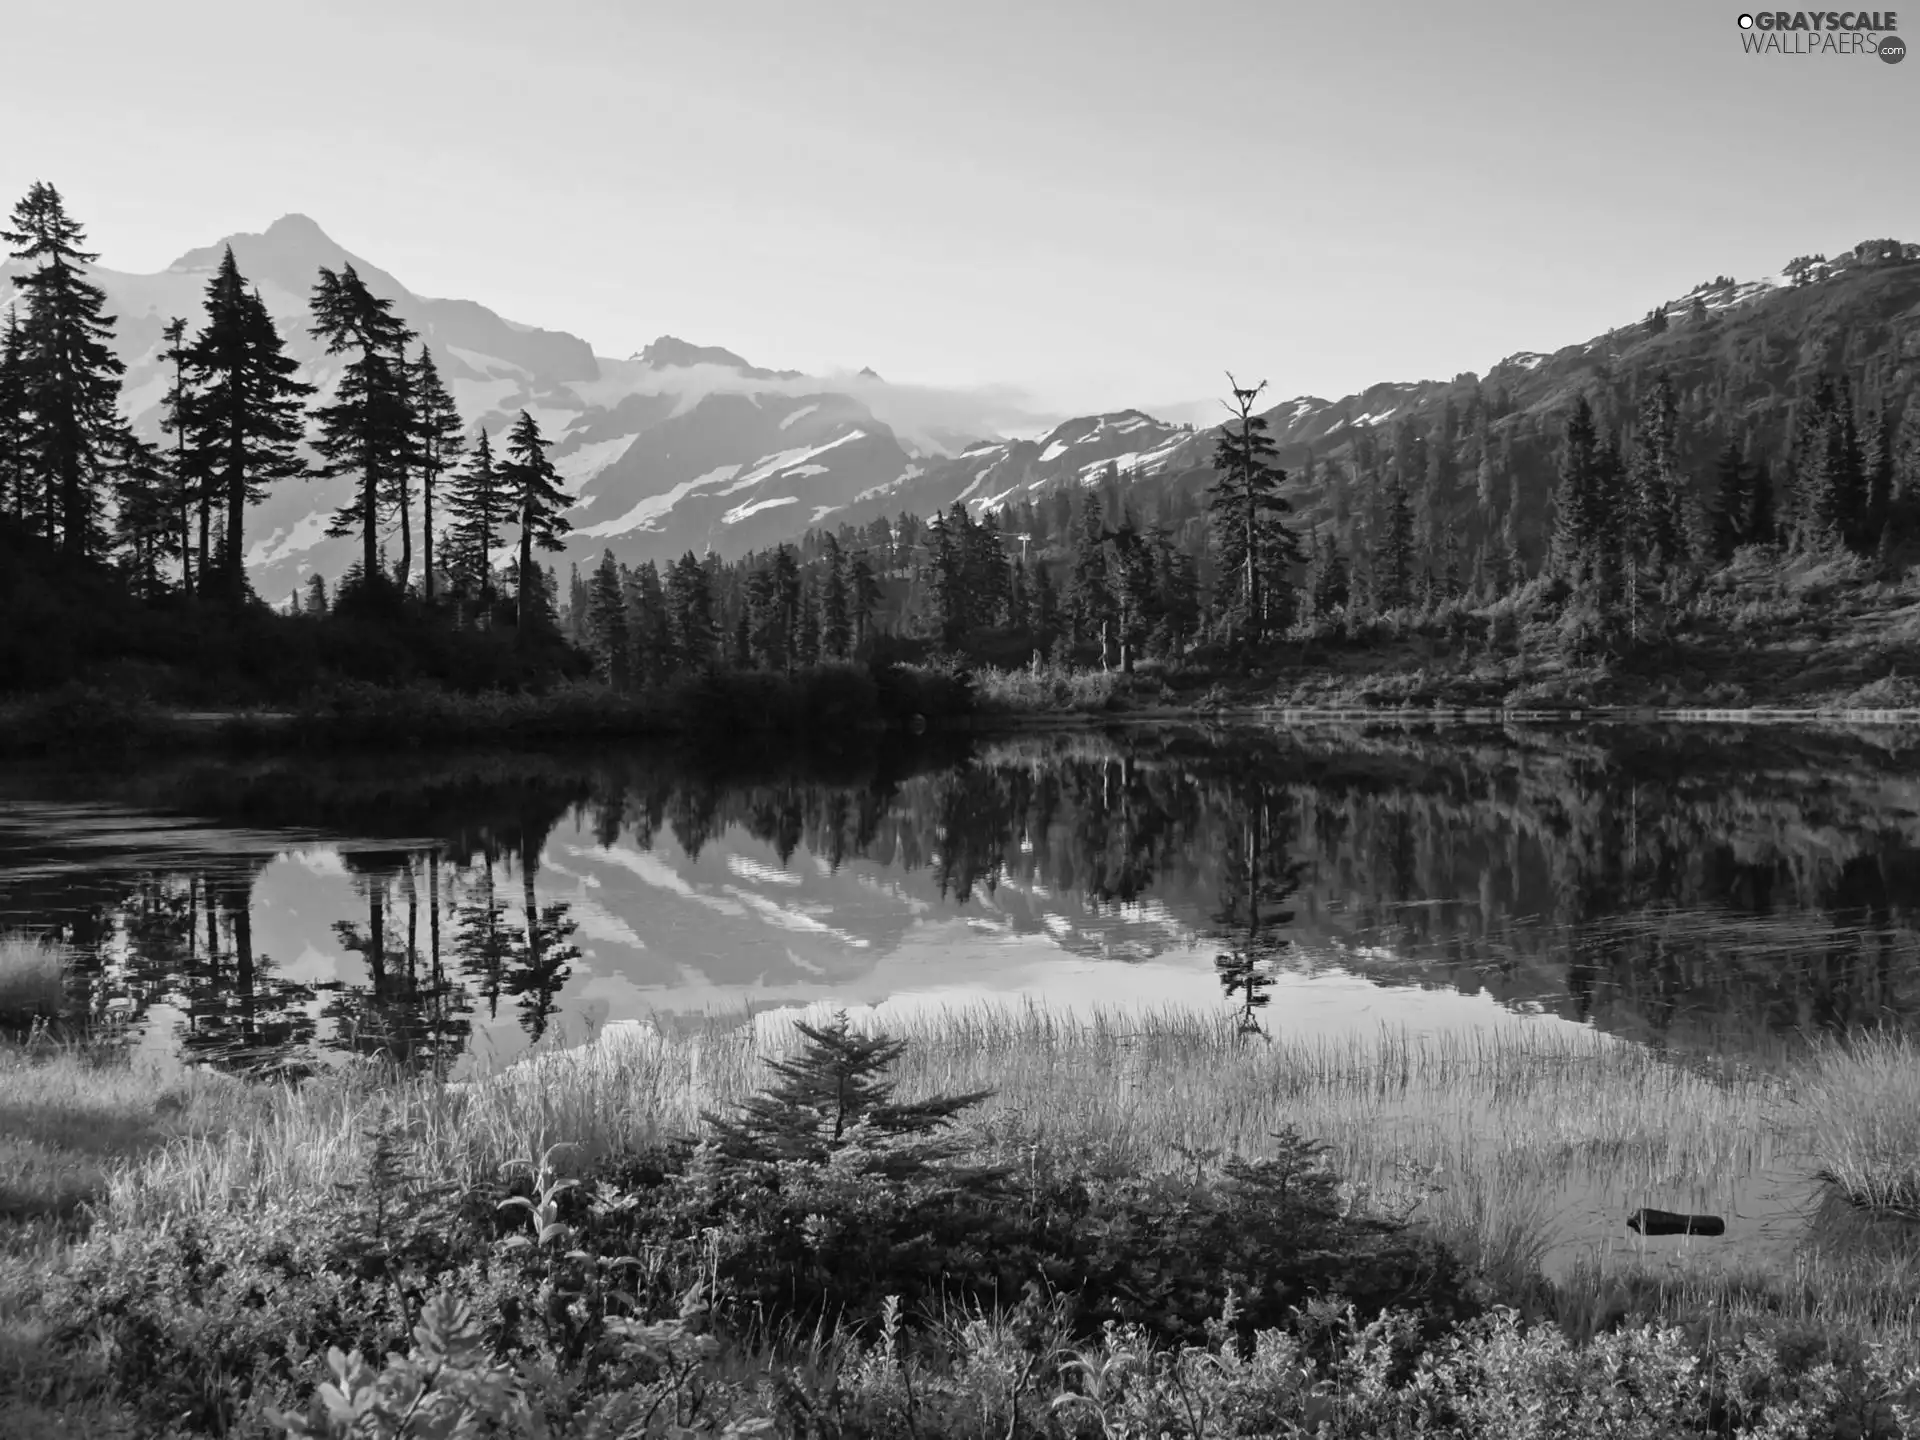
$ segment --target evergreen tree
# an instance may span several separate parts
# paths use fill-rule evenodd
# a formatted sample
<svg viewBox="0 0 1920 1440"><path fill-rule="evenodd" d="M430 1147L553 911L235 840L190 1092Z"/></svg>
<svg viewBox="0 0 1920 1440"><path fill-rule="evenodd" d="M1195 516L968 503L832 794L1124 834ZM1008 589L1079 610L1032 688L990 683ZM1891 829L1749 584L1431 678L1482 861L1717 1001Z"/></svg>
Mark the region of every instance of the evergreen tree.
<svg viewBox="0 0 1920 1440"><path fill-rule="evenodd" d="M174 547L180 563L182 593L193 594L196 588L196 573L192 551L192 525L194 510L199 505L202 515L202 571L205 567L208 488L198 466L207 453L202 446L189 451L194 394L188 378L189 347L186 340L187 320L174 316L162 330L166 346L161 357L172 367L169 387L162 399L161 430L174 439L170 463L177 532Z"/></svg>
<svg viewBox="0 0 1920 1440"><path fill-rule="evenodd" d="M1862 514L1860 528L1861 535L1877 540L1889 521L1892 510L1894 467L1892 440L1888 432L1883 408L1876 407L1861 429L1860 440L1862 483Z"/></svg>
<svg viewBox="0 0 1920 1440"><path fill-rule="evenodd" d="M452 477L446 506L454 519L448 537L450 556L449 570L464 592L477 594L490 616L495 593L492 553L502 542L504 529L511 521L513 498L507 476L495 462L488 433L481 428L465 469Z"/></svg>
<svg viewBox="0 0 1920 1440"><path fill-rule="evenodd" d="M303 400L313 388L293 378L299 363L284 353L284 344L257 292L248 290L229 246L206 291L207 324L188 351L185 364L197 390L191 404L190 469L205 478L209 493L217 497L224 510L223 542L217 565L217 588L229 603L239 603L248 593L244 564L245 507L260 501L270 483L306 475L307 466L296 450L304 437Z"/></svg>
<svg viewBox="0 0 1920 1440"><path fill-rule="evenodd" d="M789 545L782 543L776 546L770 569L773 583L778 627L779 663L789 674L796 658L801 587L797 557Z"/></svg>
<svg viewBox="0 0 1920 1440"><path fill-rule="evenodd" d="M335 515L329 536L360 534L362 586L376 587L383 574L377 549L381 512L411 454L413 421L407 401L403 358L396 359L413 335L391 312L391 301L372 295L349 262L337 274L323 266L310 304L315 323L309 333L325 342L327 355L358 351L344 369L334 401L317 411L320 433L314 445L326 462L323 475L357 477L360 497Z"/></svg>
<svg viewBox="0 0 1920 1440"><path fill-rule="evenodd" d="M1329 531L1315 533L1310 576L1312 610L1316 619L1326 620L1346 608L1350 592L1349 568L1338 541Z"/></svg>
<svg viewBox="0 0 1920 1440"><path fill-rule="evenodd" d="M1712 510L1715 554L1722 561L1728 560L1739 546L1749 543L1752 508L1751 473L1745 463L1740 443L1730 436L1715 457L1715 498Z"/></svg>
<svg viewBox="0 0 1920 1440"><path fill-rule="evenodd" d="M539 595L532 582L535 570L533 555L535 548L556 553L564 548L563 538L572 528L564 513L569 503L560 486L558 473L546 452L548 444L532 416L522 409L506 440L507 459L501 466L505 487L514 505L519 534L519 554L517 615L522 637L530 635L540 619Z"/></svg>
<svg viewBox="0 0 1920 1440"><path fill-rule="evenodd" d="M712 663L717 634L712 590L707 571L689 550L670 567L665 584L665 603L670 620L675 668L681 670L703 669Z"/></svg>
<svg viewBox="0 0 1920 1440"><path fill-rule="evenodd" d="M436 487L465 451L466 443L462 421L456 405L438 371L429 347L423 343L412 369L413 420L416 428L414 450L420 474L423 506L422 529L424 597L431 606L435 598L436 574L435 544L436 538L435 511Z"/></svg>
<svg viewBox="0 0 1920 1440"><path fill-rule="evenodd" d="M4 335L0 335L0 511L10 512L23 526L30 514L41 508L33 490L28 443L31 421L26 406L27 391L24 358L17 308L7 309Z"/></svg>
<svg viewBox="0 0 1920 1440"><path fill-rule="evenodd" d="M1112 569L1112 598L1122 670L1131 673L1134 661L1156 624L1158 587L1153 547L1123 508L1121 521L1112 538L1115 564Z"/></svg>
<svg viewBox="0 0 1920 1440"><path fill-rule="evenodd" d="M1593 582L1597 578L1606 516L1605 478L1601 470L1597 435L1590 403L1581 395L1567 418L1556 499L1552 545L1554 567L1562 578L1577 586Z"/></svg>
<svg viewBox="0 0 1920 1440"><path fill-rule="evenodd" d="M1920 528L1920 394L1909 394L1892 442L1889 461L1890 515L1894 529L1901 533L1910 533Z"/></svg>
<svg viewBox="0 0 1920 1440"><path fill-rule="evenodd" d="M955 534L955 522L950 516L937 514L926 525L923 540L926 556L923 568L927 629L940 649L956 650L964 639L968 626L968 606L962 537ZM957 524L965 526L963 511Z"/></svg>
<svg viewBox="0 0 1920 1440"><path fill-rule="evenodd" d="M17 336L21 416L26 417L18 450L32 498L41 506L41 529L69 561L82 560L99 552L103 496L124 451L126 428L117 408L123 365L110 348L114 317L102 315L106 293L82 274L98 256L83 250L84 232L52 185L36 181L11 214L10 227L0 232L13 258L34 267L14 280L25 312Z"/></svg>
<svg viewBox="0 0 1920 1440"><path fill-rule="evenodd" d="M822 598L821 642L826 655L833 660L846 660L851 646L853 635L846 554L835 537L828 535L825 540L826 556L826 575Z"/></svg>
<svg viewBox="0 0 1920 1440"><path fill-rule="evenodd" d="M1081 495L1078 526L1075 535L1066 600L1074 637L1079 642L1097 638L1103 640L1112 619L1112 598L1108 574L1106 546L1107 535L1101 499L1097 493L1090 491Z"/></svg>
<svg viewBox="0 0 1920 1440"><path fill-rule="evenodd" d="M1037 555L1032 560L1032 574L1029 588L1032 595L1033 622L1037 639L1043 644L1051 643L1061 632L1059 600L1050 569L1042 558Z"/></svg>
<svg viewBox="0 0 1920 1440"><path fill-rule="evenodd" d="M795 1022L806 1043L792 1060L767 1062L780 1079L759 1094L739 1104L737 1118L704 1115L718 1153L731 1163L825 1165L835 1154L862 1141L860 1167L864 1172L902 1179L961 1153L958 1141L936 1137L962 1111L989 1097L990 1090L943 1096L906 1104L894 1102L895 1084L882 1078L905 1051L905 1042L855 1033L843 1012L821 1027Z"/></svg>
<svg viewBox="0 0 1920 1440"><path fill-rule="evenodd" d="M1415 555L1413 510L1406 483L1396 474L1389 483L1386 499L1386 517L1375 561L1375 603L1382 612L1400 609L1413 604Z"/></svg>
<svg viewBox="0 0 1920 1440"><path fill-rule="evenodd" d="M1208 492L1210 518L1220 541L1223 588L1233 599L1232 610L1243 618L1247 642L1257 645L1265 635L1269 618L1284 613L1287 605L1269 603L1268 590L1287 590L1285 566L1299 561L1298 541L1283 519L1292 509L1279 492L1286 475L1273 461L1277 451L1264 418L1253 414L1253 406L1266 383L1250 388L1239 386L1230 376L1233 419L1223 427L1211 460L1217 476Z"/></svg>
<svg viewBox="0 0 1920 1440"><path fill-rule="evenodd" d="M795 643L795 658L802 667L814 667L820 662L821 628L820 610L816 588L809 580L802 584L801 595L797 612Z"/></svg>
<svg viewBox="0 0 1920 1440"><path fill-rule="evenodd" d="M164 590L158 567L173 555L177 541L171 469L155 446L129 433L124 436L122 456L114 476L115 514L115 537L126 553L124 567L132 592L149 601Z"/></svg>
<svg viewBox="0 0 1920 1440"><path fill-rule="evenodd" d="M612 551L607 549L594 573L586 605L586 625L589 644L601 680L617 689L626 689L630 682L629 663L631 647L627 624L627 608L618 566Z"/></svg>
<svg viewBox="0 0 1920 1440"><path fill-rule="evenodd" d="M314 616L324 616L330 608L324 580L320 572L316 571L311 574L307 583L307 595L304 609L306 614Z"/></svg>
<svg viewBox="0 0 1920 1440"><path fill-rule="evenodd" d="M851 566L850 587L850 600L855 630L856 653L865 651L872 617L884 596L867 554L864 550L855 556Z"/></svg>

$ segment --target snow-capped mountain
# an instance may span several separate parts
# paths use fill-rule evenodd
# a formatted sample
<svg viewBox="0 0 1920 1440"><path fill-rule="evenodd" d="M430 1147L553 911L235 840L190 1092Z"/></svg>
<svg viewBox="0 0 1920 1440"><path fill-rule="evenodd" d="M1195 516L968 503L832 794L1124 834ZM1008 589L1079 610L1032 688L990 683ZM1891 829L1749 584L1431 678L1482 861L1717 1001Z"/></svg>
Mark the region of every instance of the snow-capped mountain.
<svg viewBox="0 0 1920 1440"><path fill-rule="evenodd" d="M729 350L664 335L625 360L599 356L579 337L508 320L476 302L419 296L382 268L345 250L308 217L289 214L258 234L238 234L184 255L156 275L94 269L116 321L116 349L127 366L123 405L138 430L156 435L168 377L162 330L175 315L200 324L206 287L228 244L246 280L256 286L308 380L326 396L343 367L309 335L309 299L319 268L350 264L430 346L466 420L498 435L523 408L539 421L575 503L568 559L590 561L605 548L632 562L712 549L730 556L796 537L814 524L835 523L857 504L890 511L948 503L955 495L916 484L967 446L1054 419L1027 412L1017 396L890 385L870 368L826 378L762 367ZM249 515L248 564L257 591L270 599L284 595L314 569L331 579L353 560L354 542L325 538L328 518L350 496L348 482L318 480L279 486ZM12 299L11 271L0 271L0 307Z"/></svg>

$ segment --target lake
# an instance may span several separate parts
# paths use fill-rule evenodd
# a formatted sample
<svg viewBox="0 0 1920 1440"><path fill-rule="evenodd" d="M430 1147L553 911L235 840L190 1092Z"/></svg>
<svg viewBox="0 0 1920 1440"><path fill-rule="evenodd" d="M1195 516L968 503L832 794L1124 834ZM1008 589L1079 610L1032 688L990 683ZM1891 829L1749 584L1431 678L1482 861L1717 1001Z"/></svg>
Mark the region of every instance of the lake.
<svg viewBox="0 0 1920 1440"><path fill-rule="evenodd" d="M242 1073L304 1073L348 1054L382 1055L456 1074L634 1019L676 1020L824 1003L892 1008L1029 998L1059 1007L1223 1008L1268 1035L1584 1026L1689 1054L1734 1054L1791 1033L1911 1022L1920 1007L1920 738L1908 731L1702 726L1423 727L1381 723L1347 728L1164 727L958 740L808 761L651 748L354 758L179 759L129 773L18 766L0 770L0 926L63 936L82 957L75 999L128 1025L139 1043Z"/></svg>

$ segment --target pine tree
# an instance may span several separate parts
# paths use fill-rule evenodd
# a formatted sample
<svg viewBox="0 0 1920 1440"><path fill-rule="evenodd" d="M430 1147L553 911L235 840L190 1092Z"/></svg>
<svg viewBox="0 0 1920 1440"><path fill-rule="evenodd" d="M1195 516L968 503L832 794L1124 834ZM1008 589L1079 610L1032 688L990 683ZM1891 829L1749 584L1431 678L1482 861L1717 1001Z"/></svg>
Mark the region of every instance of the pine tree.
<svg viewBox="0 0 1920 1440"><path fill-rule="evenodd" d="M436 598L435 515L436 487L465 451L466 442L462 421L452 396L441 378L428 346L423 343L412 370L413 417L415 426L414 449L422 486L423 594L430 606Z"/></svg>
<svg viewBox="0 0 1920 1440"><path fill-rule="evenodd" d="M102 315L106 292L83 277L83 269L98 257L81 249L85 231L68 214L56 188L37 181L12 212L9 229L0 230L13 258L35 267L14 280L25 312L17 334L21 415L27 417L18 451L33 499L40 502L42 529L70 562L86 559L100 549L102 499L124 450L126 428L117 405L124 366L110 348L114 317Z"/></svg>
<svg viewBox="0 0 1920 1440"><path fill-rule="evenodd" d="M501 545L505 528L511 522L513 499L506 476L494 460L489 435L481 428L466 467L451 477L447 505L453 520L448 536L450 571L463 593L477 594L487 615L491 616L495 597L493 551Z"/></svg>
<svg viewBox="0 0 1920 1440"><path fill-rule="evenodd" d="M1860 440L1862 483L1862 512L1860 532L1877 540L1891 517L1894 473L1894 455L1883 408L1877 406L1861 429Z"/></svg>
<svg viewBox="0 0 1920 1440"><path fill-rule="evenodd" d="M1556 499L1552 544L1554 568L1562 578L1577 586L1592 582L1597 576L1605 502L1598 458L1598 440L1591 407L1582 395L1567 418Z"/></svg>
<svg viewBox="0 0 1920 1440"><path fill-rule="evenodd" d="M1037 639L1044 645L1053 641L1060 633L1060 604L1050 569L1042 558L1037 555L1032 560L1032 576L1029 588L1032 594L1033 621Z"/></svg>
<svg viewBox="0 0 1920 1440"><path fill-rule="evenodd" d="M704 669L712 663L717 636L713 594L707 571L689 550L670 567L665 583L665 601L671 627L676 670Z"/></svg>
<svg viewBox="0 0 1920 1440"><path fill-rule="evenodd" d="M179 559L181 591L191 595L196 590L196 573L192 548L192 520L197 504L205 515L207 488L197 466L206 453L199 446L190 452L188 445L192 424L194 393L188 378L189 347L186 340L187 320L183 317L172 317L162 331L166 346L161 358L172 367L169 386L162 399L161 430L173 439L170 462L177 531L174 547Z"/></svg>
<svg viewBox="0 0 1920 1440"><path fill-rule="evenodd" d="M1413 604L1415 555L1413 510L1405 482L1397 474L1390 480L1387 492L1385 522L1374 561L1376 582L1374 600L1380 611L1398 610Z"/></svg>
<svg viewBox="0 0 1920 1440"><path fill-rule="evenodd" d="M299 363L284 353L284 344L257 292L248 290L229 246L206 291L207 324L187 352L186 365L196 389L190 410L189 469L205 477L208 490L224 507L223 546L217 563L218 588L228 603L239 603L248 593L244 564L245 507L260 502L269 483L306 475L307 468L297 449L304 437L303 399L313 388L293 378Z"/></svg>
<svg viewBox="0 0 1920 1440"><path fill-rule="evenodd" d="M1081 496L1078 527L1075 534L1066 600L1075 640L1079 642L1104 637L1111 620L1112 600L1108 574L1106 546L1107 535L1101 498L1096 492L1088 491Z"/></svg>
<svg viewBox="0 0 1920 1440"><path fill-rule="evenodd" d="M767 1062L779 1077L776 1083L737 1105L737 1118L703 1115L718 1153L733 1164L801 1163L820 1167L849 1146L860 1145L863 1172L903 1179L962 1153L957 1140L936 1137L963 1111L991 1096L991 1090L945 1095L910 1103L894 1103L895 1084L882 1078L906 1050L905 1042L854 1032L844 1012L821 1027L795 1022L806 1043L792 1060Z"/></svg>
<svg viewBox="0 0 1920 1440"><path fill-rule="evenodd" d="M375 589L384 579L378 551L381 511L410 455L413 421L406 401L403 351L412 331L391 314L391 301L373 295L349 263L336 273L322 266L311 302L313 338L325 340L328 355L359 352L345 367L333 402L317 411L320 433L314 445L326 462L321 474L358 478L359 500L336 514L327 534L340 537L360 533L362 586Z"/></svg>
<svg viewBox="0 0 1920 1440"><path fill-rule="evenodd" d="M1730 436L1716 456L1715 467L1716 492L1712 510L1715 554L1722 561L1729 559L1737 548L1750 542L1750 528L1752 511L1751 474L1745 463L1739 442Z"/></svg>
<svg viewBox="0 0 1920 1440"><path fill-rule="evenodd" d="M790 674L796 656L801 586L797 559L790 546L782 543L776 546L771 566L779 634L780 665Z"/></svg>
<svg viewBox="0 0 1920 1440"><path fill-rule="evenodd" d="M850 600L856 635L855 641L856 653L865 652L873 616L883 597L882 590L866 552L862 551L855 556L851 566L850 587Z"/></svg>
<svg viewBox="0 0 1920 1440"><path fill-rule="evenodd" d="M113 480L115 500L115 538L126 551L124 569L134 593L148 600L160 594L163 588L158 566L173 555L177 539L172 488L172 471L156 446L130 434L124 435L122 455Z"/></svg>
<svg viewBox="0 0 1920 1440"><path fill-rule="evenodd" d="M1270 612L1284 613L1286 606L1269 604L1267 590L1287 587L1284 567L1299 560L1298 541L1283 519L1292 509L1278 492L1286 474L1273 462L1277 451L1264 418L1253 414L1253 406L1266 383L1250 388L1240 386L1229 373L1233 419L1223 427L1211 460L1217 476L1208 492L1210 519L1220 539L1222 576L1234 578L1222 588L1235 597L1234 608L1244 619L1246 641L1256 646L1265 635Z"/></svg>
<svg viewBox="0 0 1920 1440"><path fill-rule="evenodd" d="M1890 522L1896 533L1905 534L1920 529L1920 394L1909 394L1890 448Z"/></svg>
<svg viewBox="0 0 1920 1440"><path fill-rule="evenodd" d="M535 570L533 555L535 548L552 552L564 549L563 537L572 530L563 513L569 503L559 484L559 475L546 453L547 445L535 420L522 409L507 439L507 459L501 467L506 489L514 505L519 534L517 617L522 637L530 635L542 616L538 592L531 581Z"/></svg>
<svg viewBox="0 0 1920 1440"><path fill-rule="evenodd" d="M631 647L627 624L627 608L618 566L611 549L606 549L595 571L589 588L585 616L588 641L600 678L615 689L626 689L630 683L629 662Z"/></svg>
<svg viewBox="0 0 1920 1440"><path fill-rule="evenodd" d="M23 527L30 513L40 510L39 498L33 494L28 443L30 416L26 407L26 380L18 308L8 308L4 334L0 336L0 511L9 511Z"/></svg>
<svg viewBox="0 0 1920 1440"><path fill-rule="evenodd" d="M307 594L305 606L305 613L312 616L324 616L330 608L324 580L320 572L316 571L311 574L307 583Z"/></svg>
<svg viewBox="0 0 1920 1440"><path fill-rule="evenodd" d="M835 537L828 535L825 540L826 558L826 577L822 599L822 644L827 657L836 660L847 659L853 636L846 555Z"/></svg>

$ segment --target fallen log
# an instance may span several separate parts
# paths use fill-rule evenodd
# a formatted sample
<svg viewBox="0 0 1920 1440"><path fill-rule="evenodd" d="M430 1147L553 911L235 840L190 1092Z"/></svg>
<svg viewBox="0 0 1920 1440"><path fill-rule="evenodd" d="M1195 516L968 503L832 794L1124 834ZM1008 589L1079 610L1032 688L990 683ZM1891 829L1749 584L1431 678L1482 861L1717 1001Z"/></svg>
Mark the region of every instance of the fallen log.
<svg viewBox="0 0 1920 1440"><path fill-rule="evenodd" d="M1719 1216L1685 1214L1643 1207L1627 1218L1627 1227L1638 1233L1649 1236L1683 1234L1717 1236L1725 1233L1725 1221Z"/></svg>

